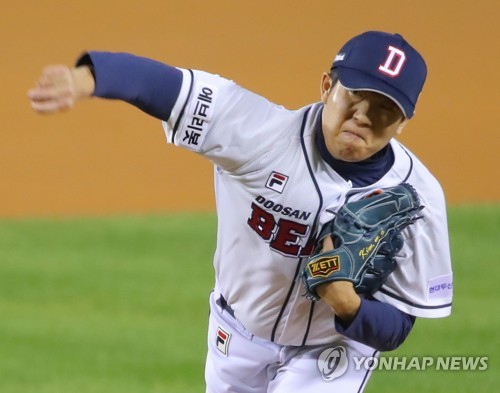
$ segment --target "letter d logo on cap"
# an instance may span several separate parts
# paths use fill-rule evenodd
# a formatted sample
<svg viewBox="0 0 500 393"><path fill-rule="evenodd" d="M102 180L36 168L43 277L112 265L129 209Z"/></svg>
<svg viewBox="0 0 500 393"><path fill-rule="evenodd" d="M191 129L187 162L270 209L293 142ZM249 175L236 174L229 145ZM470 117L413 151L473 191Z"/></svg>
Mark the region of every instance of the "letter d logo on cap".
<svg viewBox="0 0 500 393"><path fill-rule="evenodd" d="M379 66L379 71L383 72L383 73L392 77L398 76L406 59L406 55L403 51L392 46L389 46L388 49L389 53L384 64Z"/></svg>

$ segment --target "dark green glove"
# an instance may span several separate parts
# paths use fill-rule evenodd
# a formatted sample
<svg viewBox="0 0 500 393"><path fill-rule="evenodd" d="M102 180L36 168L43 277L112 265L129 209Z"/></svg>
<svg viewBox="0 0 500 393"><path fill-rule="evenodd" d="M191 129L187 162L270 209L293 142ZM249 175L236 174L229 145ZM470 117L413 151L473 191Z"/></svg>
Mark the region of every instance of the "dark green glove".
<svg viewBox="0 0 500 393"><path fill-rule="evenodd" d="M320 300L315 289L320 285L335 281L348 281L352 282L357 293L364 294L371 294L378 290L388 276L396 267L395 255L402 247L404 243L401 231L416 220L418 212L423 209L417 194L413 187L405 182L400 185L384 189L379 193L354 202L349 202L342 206L333 220L325 224L320 233L317 247L308 261L302 275L306 290L306 296L313 300ZM322 253L323 241L328 235L332 238L334 249Z"/></svg>

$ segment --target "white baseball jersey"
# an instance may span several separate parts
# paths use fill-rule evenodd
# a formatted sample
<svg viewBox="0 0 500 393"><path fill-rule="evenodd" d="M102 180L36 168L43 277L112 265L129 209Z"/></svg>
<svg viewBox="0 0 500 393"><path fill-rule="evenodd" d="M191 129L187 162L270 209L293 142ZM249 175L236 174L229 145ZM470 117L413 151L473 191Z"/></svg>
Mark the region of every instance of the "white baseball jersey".
<svg viewBox="0 0 500 393"><path fill-rule="evenodd" d="M181 90L169 120L163 123L168 142L193 151L211 160L215 166L215 183L218 218L217 248L214 259L216 279L216 292L222 294L243 326L255 335L282 345L313 345L333 342L338 334L335 329L333 312L326 303L306 300L300 276L307 255L311 252L314 238L322 224L330 220L347 199L356 200L376 189L393 186L405 181L415 187L425 208L422 212L423 218L404 230L405 244L397 257L398 266L374 297L414 316L434 318L447 316L451 312L452 277L445 202L441 186L419 160L396 140L390 142L395 158L393 166L379 181L369 187L355 188L321 159L315 144L315 132L321 132L321 102L293 111L278 106L224 78L200 71L182 70L184 76Z"/></svg>

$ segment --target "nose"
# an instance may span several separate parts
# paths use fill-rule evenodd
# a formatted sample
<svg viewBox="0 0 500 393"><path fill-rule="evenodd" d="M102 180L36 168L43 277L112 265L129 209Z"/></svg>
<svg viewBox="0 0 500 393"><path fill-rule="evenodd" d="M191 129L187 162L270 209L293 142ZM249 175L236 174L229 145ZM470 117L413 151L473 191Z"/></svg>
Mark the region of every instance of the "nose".
<svg viewBox="0 0 500 393"><path fill-rule="evenodd" d="M371 122L369 114L370 112L370 101L365 99L357 103L354 109L355 109L353 116L353 118L357 121L359 125L367 126L371 126Z"/></svg>

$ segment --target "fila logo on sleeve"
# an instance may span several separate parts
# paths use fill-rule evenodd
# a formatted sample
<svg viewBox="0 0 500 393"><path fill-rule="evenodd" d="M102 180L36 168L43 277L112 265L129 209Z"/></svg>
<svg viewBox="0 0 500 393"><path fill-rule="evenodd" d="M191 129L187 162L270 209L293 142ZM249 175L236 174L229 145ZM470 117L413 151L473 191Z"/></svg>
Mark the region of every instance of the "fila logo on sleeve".
<svg viewBox="0 0 500 393"><path fill-rule="evenodd" d="M268 188L281 194L283 191L285 187L288 180L288 176L285 175L277 172L273 171L269 177L266 183L266 188Z"/></svg>
<svg viewBox="0 0 500 393"><path fill-rule="evenodd" d="M378 70L383 73L389 76L394 77L398 76L400 73L403 65L406 59L406 55L403 51L392 46L388 46L388 51L389 53L385 61L385 63L379 66Z"/></svg>

